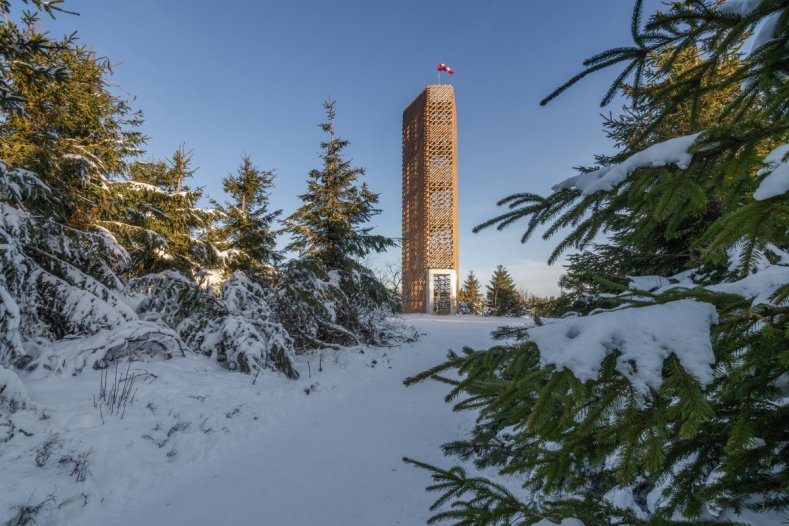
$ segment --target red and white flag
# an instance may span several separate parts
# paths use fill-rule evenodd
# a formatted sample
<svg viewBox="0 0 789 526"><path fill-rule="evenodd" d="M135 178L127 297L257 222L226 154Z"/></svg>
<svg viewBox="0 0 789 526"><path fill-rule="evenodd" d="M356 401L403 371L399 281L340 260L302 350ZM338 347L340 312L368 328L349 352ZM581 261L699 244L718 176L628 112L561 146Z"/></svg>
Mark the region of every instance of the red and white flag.
<svg viewBox="0 0 789 526"><path fill-rule="evenodd" d="M450 75L454 74L454 70L447 65L442 63L440 63L437 68L439 72L441 71L445 71Z"/></svg>

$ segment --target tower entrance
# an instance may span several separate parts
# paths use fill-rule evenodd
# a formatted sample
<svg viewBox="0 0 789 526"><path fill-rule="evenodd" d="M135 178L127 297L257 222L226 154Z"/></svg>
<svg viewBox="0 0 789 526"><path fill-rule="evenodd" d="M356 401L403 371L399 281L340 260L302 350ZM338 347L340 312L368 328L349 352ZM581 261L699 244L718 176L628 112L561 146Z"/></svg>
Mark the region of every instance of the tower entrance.
<svg viewBox="0 0 789 526"><path fill-rule="evenodd" d="M433 277L433 299L434 313L439 314L451 314L451 298L452 296L450 286L451 280L449 274L435 274Z"/></svg>

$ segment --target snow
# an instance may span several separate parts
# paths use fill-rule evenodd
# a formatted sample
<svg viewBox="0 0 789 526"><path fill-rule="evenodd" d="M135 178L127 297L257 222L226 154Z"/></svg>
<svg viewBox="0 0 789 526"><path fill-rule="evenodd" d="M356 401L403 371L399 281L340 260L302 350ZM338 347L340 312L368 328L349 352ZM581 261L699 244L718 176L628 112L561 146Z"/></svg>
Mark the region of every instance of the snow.
<svg viewBox="0 0 789 526"><path fill-rule="evenodd" d="M136 314L125 302L120 294L108 288L92 277L79 271L75 268L63 263L64 270L62 279L41 269L37 269L31 273L32 279L59 291L60 311L65 325L72 329L79 328L81 332L92 332L101 328L108 328L137 318Z"/></svg>
<svg viewBox="0 0 789 526"><path fill-rule="evenodd" d="M718 6L718 10L722 12L727 12L744 16L746 16L758 7L762 0L726 0Z"/></svg>
<svg viewBox="0 0 789 526"><path fill-rule="evenodd" d="M340 283L341 279L341 274L336 270L331 270L328 272L329 282L329 283L333 285L337 285Z"/></svg>
<svg viewBox="0 0 789 526"><path fill-rule="evenodd" d="M670 281L666 278L654 275L647 276L627 276L629 280L629 289L643 291L652 291L656 289L664 287L670 284Z"/></svg>
<svg viewBox="0 0 789 526"><path fill-rule="evenodd" d="M169 192L166 192L160 188L150 184L132 180L130 181L126 181L119 184L122 184L133 190L137 190L156 193L161 194L166 194Z"/></svg>
<svg viewBox="0 0 789 526"><path fill-rule="evenodd" d="M768 243L765 248L768 251L775 255L778 259L778 263L785 265L789 265L789 252L780 249L772 243Z"/></svg>
<svg viewBox="0 0 789 526"><path fill-rule="evenodd" d="M627 510L634 514L639 520L648 521L650 517L636 502L635 499L632 486L616 486L607 492L603 498L608 502L618 508Z"/></svg>
<svg viewBox="0 0 789 526"><path fill-rule="evenodd" d="M766 446L766 441L763 439L759 437L752 437L746 447L746 449L751 450L760 448Z"/></svg>
<svg viewBox="0 0 789 526"><path fill-rule="evenodd" d="M174 257L161 248L157 248L153 251L155 255L163 260L167 261L175 259L174 258Z"/></svg>
<svg viewBox="0 0 789 526"><path fill-rule="evenodd" d="M772 304L771 297L783 286L789 282L789 254L772 244L768 244L763 250L757 253L751 265L753 271L741 279L716 283L705 287L709 291L740 295L745 298L753 298L752 305L767 304ZM629 276L629 289L649 291L657 295L664 293L676 288L694 288L700 285L694 279L698 269L691 269L667 278L656 276ZM741 259L742 252L745 248L742 243L737 243L728 249L728 268L730 272L736 272L742 264ZM772 264L766 254L768 251L777 262ZM619 296L635 299L629 291ZM651 301L651 298L643 297L642 301Z"/></svg>
<svg viewBox="0 0 789 526"><path fill-rule="evenodd" d="M764 200L784 194L789 190L789 159L785 159L789 152L789 143L774 148L764 159L764 163L768 166L758 172L758 175L766 175L753 195L755 200Z"/></svg>
<svg viewBox="0 0 789 526"><path fill-rule="evenodd" d="M22 340L18 331L21 321L21 316L19 307L12 296L5 290L3 282L0 280L0 322L4 323L7 331L10 336L8 343L10 349L3 346L0 350L0 363L4 363L10 353L15 349L21 348ZM0 340L0 344L4 343Z"/></svg>
<svg viewBox="0 0 789 526"><path fill-rule="evenodd" d="M682 169L686 169L692 160L692 156L688 150L700 133L678 137L651 146L631 156L623 162L598 169L594 171L569 178L554 186L552 190L557 191L563 189L576 188L584 195L589 195L599 191L609 191L624 181L635 171L642 168L667 166L673 164Z"/></svg>
<svg viewBox="0 0 789 526"><path fill-rule="evenodd" d="M449 386L432 381L406 388L403 379L441 362L450 348L459 351L461 347L488 348L492 343L490 332L498 326L524 323L524 319L411 315L404 319L424 334L419 341L394 348L357 347L298 356L299 380L288 380L282 375L260 375L255 384L251 375L230 374L209 357L192 354L163 361L131 363L130 373L140 375L134 402L127 407L123 418L93 406L102 372L87 368L77 377L37 371L18 373L35 407L11 415L22 432L0 446L0 525L11 518L20 504L42 502L52 493L55 499L37 519L37 524L123 525L130 524L250 525L269 524L319 524L323 526L413 525L426 523L434 497L423 489L431 482L430 473L402 464L403 455L434 463L454 462L443 457L439 445L464 436L473 425L474 413L455 413L443 400ZM87 454L90 475L80 483L72 473L73 460ZM53 454L39 467L36 460L48 441ZM569 518L562 526L583 526ZM109 369L109 383L113 383L114 366Z"/></svg>
<svg viewBox="0 0 789 526"><path fill-rule="evenodd" d="M0 161L0 192L17 203L21 201L23 197L31 194L36 187L40 189L48 191L49 187L34 173L21 168L11 169L4 162Z"/></svg>
<svg viewBox="0 0 789 526"><path fill-rule="evenodd" d="M76 375L84 370L102 367L108 363L131 354L138 358L142 353L161 359L167 359L178 355L183 356L184 348L177 334L166 326L146 321L134 320L108 330L100 330L91 336L67 338L53 342L42 348L33 359L35 363L42 366L43 371L37 371L34 376L47 375L49 370L68 375Z"/></svg>
<svg viewBox="0 0 789 526"><path fill-rule="evenodd" d="M195 280L199 285L202 288L206 290L211 290L215 291L220 289L222 284L226 279L224 272L220 269L202 269L195 275Z"/></svg>
<svg viewBox="0 0 789 526"><path fill-rule="evenodd" d="M748 298L754 298L753 305L764 304L770 304L770 297L781 287L789 283L789 266L781 265L770 265L737 281L720 283L705 287L712 291L739 295Z"/></svg>
<svg viewBox="0 0 789 526"><path fill-rule="evenodd" d="M676 355L685 369L705 386L713 380L712 364L715 360L710 339L710 325L717 322L717 314L713 305L686 299L658 305L636 308L628 308L587 316L557 320L552 323L529 329L528 334L539 348L543 365L553 364L560 369L569 369L581 381L593 380L599 374L601 364L609 353L616 351L621 353L617 359L617 370L628 378L636 391L646 395L649 388L658 389L662 383L662 370L664 361L672 353Z"/></svg>
<svg viewBox="0 0 789 526"><path fill-rule="evenodd" d="M573 518L567 518L563 519L561 523L557 524L546 519L541 520L531 525L532 526L585 526L584 523L577 519Z"/></svg>
<svg viewBox="0 0 789 526"><path fill-rule="evenodd" d="M649 286L655 283L651 280L661 280L661 285L655 289L637 289L640 290L647 290L655 295L659 295L677 288L693 288L699 285L695 281L698 269L690 269L666 278L658 276L629 276L630 280L630 287L633 288L633 284L637 283L641 285ZM625 296L636 301L637 297L633 296L629 291L619 296ZM641 301L651 301L653 298L642 298Z"/></svg>
<svg viewBox="0 0 789 526"><path fill-rule="evenodd" d="M780 19L783 14L783 11L778 11L771 14L762 21L758 30L753 40L753 43L749 54L753 54L756 50L766 43L773 39Z"/></svg>
<svg viewBox="0 0 789 526"><path fill-rule="evenodd" d="M750 254L748 253L749 245L743 241L739 241L731 246L727 249L728 265L728 271L734 273L738 272L746 262L745 259L749 257L750 261L748 263L751 268L762 269L771 264L764 253L760 251L755 251Z"/></svg>
<svg viewBox="0 0 789 526"><path fill-rule="evenodd" d="M25 388L18 376L11 370L0 365L0 416L4 409L12 412L29 407L33 405Z"/></svg>

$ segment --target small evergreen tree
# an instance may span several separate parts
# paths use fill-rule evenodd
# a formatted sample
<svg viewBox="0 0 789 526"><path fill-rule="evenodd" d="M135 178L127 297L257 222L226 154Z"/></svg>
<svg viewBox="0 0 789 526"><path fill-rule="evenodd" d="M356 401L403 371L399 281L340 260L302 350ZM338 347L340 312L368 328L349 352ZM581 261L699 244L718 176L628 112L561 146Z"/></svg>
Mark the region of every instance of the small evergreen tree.
<svg viewBox="0 0 789 526"><path fill-rule="evenodd" d="M380 252L396 244L392 238L371 234L372 227L364 226L381 211L375 207L379 196L369 191L366 184L358 185L357 180L364 172L363 168L354 168L342 153L349 142L336 137L334 125L335 116L334 103L328 100L324 105L329 119L319 127L328 135L328 140L321 143L323 167L310 172L307 193L299 196L304 204L286 220L286 228L293 240L288 249L297 251L301 257L286 264L278 288L278 316L295 340L297 349L323 348L362 343L377 344L398 340L398 331L386 321L395 303L392 293L358 259L372 252Z"/></svg>
<svg viewBox="0 0 789 526"><path fill-rule="evenodd" d="M132 163L129 170L129 180L108 181L104 184L108 190L99 195L95 212L97 219L96 224L112 232L129 252L133 263L128 270L130 276L134 277L149 273L172 269L191 276L207 268L214 268L220 265L219 255L215 246L208 240L200 237L211 225L217 213L199 207L198 203L202 196L202 189L191 189L184 181L195 173L191 161L191 152L186 151L184 146L180 146L167 161L140 161Z"/></svg>
<svg viewBox="0 0 789 526"><path fill-rule="evenodd" d="M381 211L375 207L379 199L378 195L370 191L364 182L360 187L356 180L365 173L363 168L353 167L344 157L343 151L350 142L335 136L335 113L333 101L327 101L323 104L327 114L327 122L319 125L328 136L328 141L321 143L323 167L310 172L307 193L300 195L303 205L285 221L287 229L294 239L287 249L296 251L303 255L319 258L329 268L339 268L347 264L349 260L365 256L371 252L379 252L396 245L394 240L384 236L371 234L372 227L364 226Z"/></svg>
<svg viewBox="0 0 789 526"><path fill-rule="evenodd" d="M459 301L461 305L461 310L464 310L471 314L477 315L481 313L485 305L485 301L481 292L481 286L472 269L468 274L463 284L459 293Z"/></svg>
<svg viewBox="0 0 789 526"><path fill-rule="evenodd" d="M498 265L492 276L487 288L486 301L486 306L490 314L496 316L516 316L522 314L523 308L514 281L504 266Z"/></svg>
<svg viewBox="0 0 789 526"><path fill-rule="evenodd" d="M526 292L521 294L524 308L528 313L538 319L544 317L556 317L565 313L557 299L553 296L545 297L538 296L534 294Z"/></svg>
<svg viewBox="0 0 789 526"><path fill-rule="evenodd" d="M223 206L215 204L222 217L222 225L217 232L221 240L218 244L220 248L230 252L225 263L230 271L241 270L259 277L269 276L274 265L281 261L282 255L276 250L276 233L272 227L273 221L281 214L281 210L269 211L270 190L273 186L274 176L273 171L264 171L255 166L249 155L244 155L236 175L229 175L223 179L223 188L233 200Z"/></svg>
<svg viewBox="0 0 789 526"><path fill-rule="evenodd" d="M185 150L185 146L181 145L173 155L170 161L171 168L168 173L172 187L172 191L176 193L181 192L184 185L185 179L192 177L196 171L191 168L192 153Z"/></svg>
<svg viewBox="0 0 789 526"><path fill-rule="evenodd" d="M158 161L154 160L133 163L130 172L130 178L135 181L152 185L168 193L177 193L183 191L192 191L189 187L184 185L185 180L194 176L196 169L192 167L192 150L186 150L186 146L182 144L175 151L170 158L165 161Z"/></svg>

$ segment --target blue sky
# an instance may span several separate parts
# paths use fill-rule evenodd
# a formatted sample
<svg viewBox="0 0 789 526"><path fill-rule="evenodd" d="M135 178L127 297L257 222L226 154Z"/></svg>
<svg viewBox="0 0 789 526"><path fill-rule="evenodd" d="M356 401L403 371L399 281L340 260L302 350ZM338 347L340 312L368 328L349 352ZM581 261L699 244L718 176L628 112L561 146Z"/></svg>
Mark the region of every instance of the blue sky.
<svg viewBox="0 0 789 526"><path fill-rule="evenodd" d="M520 245L521 228L472 234L471 227L497 214L496 200L516 191L547 193L552 184L573 174L572 166L592 163L594 153L610 152L611 146L602 134L599 101L615 72L606 72L588 79L544 109L538 100L579 70L581 60L600 50L629 43L630 1L622 0L508 0L296 1L68 0L65 5L81 16L63 15L45 25L55 34L78 30L80 39L116 64L113 81L144 111L149 155L167 156L182 142L191 150L198 170L193 184L205 187L206 195L222 199L221 180L247 152L261 168L277 170L273 204L287 215L297 208L309 169L317 167L323 99L337 99L337 133L351 141L349 152L356 164L367 168L366 182L381 195L382 214L374 220L379 233L400 236L401 111L427 84L436 82L436 63L445 62L457 71L451 79L456 91L459 129L460 257L462 275L472 269L485 283L498 263L507 266L520 286L539 294L555 294L561 266L548 267L545 262L554 242L538 239ZM370 260L372 267L400 259L397 248ZM656 0L646 4L654 10Z"/></svg>

